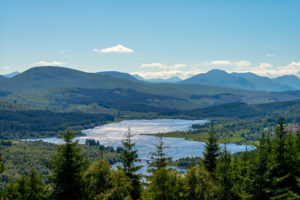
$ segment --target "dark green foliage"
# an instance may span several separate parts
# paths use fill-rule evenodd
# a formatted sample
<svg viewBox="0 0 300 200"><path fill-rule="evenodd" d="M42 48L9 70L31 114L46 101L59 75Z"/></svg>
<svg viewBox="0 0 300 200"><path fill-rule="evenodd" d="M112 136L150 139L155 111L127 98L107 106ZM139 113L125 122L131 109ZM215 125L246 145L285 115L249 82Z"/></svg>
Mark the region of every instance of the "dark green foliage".
<svg viewBox="0 0 300 200"><path fill-rule="evenodd" d="M4 166L2 158L2 154L0 152L0 174L3 173L4 169Z"/></svg>
<svg viewBox="0 0 300 200"><path fill-rule="evenodd" d="M156 151L151 153L151 160L148 165L149 168L148 171L153 173L155 171L162 168L166 168L169 164L171 162L171 158L170 157L166 157L164 150L168 148L165 146L164 145L162 137L160 137L157 145L155 145L156 149Z"/></svg>
<svg viewBox="0 0 300 200"><path fill-rule="evenodd" d="M203 161L204 160L200 157L184 157L186 158L181 158L177 160L171 162L170 165L175 166L179 168L186 169L188 169L194 166L198 165L202 165Z"/></svg>
<svg viewBox="0 0 300 200"><path fill-rule="evenodd" d="M138 157L137 150L134 149L135 143L132 142L132 137L133 137L130 131L130 128L128 128L128 132L125 135L125 139L122 143L123 147L122 155L120 159L121 160L122 168L124 171L126 176L130 179L132 186L132 190L130 191L131 197L131 198L135 200L140 198L141 187L140 178L138 174L136 174L137 172L141 167L142 166L137 166L136 163L138 161Z"/></svg>
<svg viewBox="0 0 300 200"><path fill-rule="evenodd" d="M85 182L86 182L85 186L87 189L87 199L93 199L98 195L105 193L111 188L112 188L111 179L111 168L108 162L101 159L92 164L87 170L84 174Z"/></svg>
<svg viewBox="0 0 300 200"><path fill-rule="evenodd" d="M215 132L212 125L211 130L211 132L210 132L208 140L206 143L205 148L204 157L203 161L205 169L211 173L215 171L217 164L217 160L219 153L219 145L217 144L217 140Z"/></svg>
<svg viewBox="0 0 300 200"><path fill-rule="evenodd" d="M255 163L253 166L253 182L251 188L252 198L255 199L265 199L267 200L269 197L269 192L268 188L270 187L270 181L268 177L268 170L270 159L269 150L271 147L269 146L270 142L270 138L265 136L265 133L262 133L261 137L259 141L259 145L257 148L256 158Z"/></svg>
<svg viewBox="0 0 300 200"><path fill-rule="evenodd" d="M272 198L279 199L284 197L286 198L290 197L290 193L300 193L300 189L297 185L298 183L297 179L299 168L298 169L299 163L299 158L297 161L297 156L299 156L299 152L297 152L296 145L294 140L294 136L291 135L291 133L288 133L284 125L284 120L282 117L276 129L274 139L272 145L273 149L272 154L272 160L270 168L270 177L272 186L272 192L271 194Z"/></svg>
<svg viewBox="0 0 300 200"><path fill-rule="evenodd" d="M220 154L220 156L218 165L216 173L216 176L220 186L219 199L224 200L228 200L233 199L233 190L232 192L233 186L233 180L231 162L231 155L228 151L227 149L226 142L223 150Z"/></svg>
<svg viewBox="0 0 300 200"><path fill-rule="evenodd" d="M79 104L84 105L95 104L102 107L134 112L171 112L176 109L169 108L169 106L156 104L151 104L151 101L157 102L170 101L185 101L176 97L161 95L157 95L141 92L135 90L129 89L123 89L119 88L113 89L97 89L75 88L70 89L62 89L52 90L50 94L45 96L46 98L56 102L56 104L61 104L68 105Z"/></svg>
<svg viewBox="0 0 300 200"><path fill-rule="evenodd" d="M72 140L74 137L74 133L69 130L61 133L62 137L64 138L65 144L60 145L50 165L53 171L52 175L50 176L50 180L53 185L53 194L54 199L61 200L80 200L85 198L85 192L83 176L84 171L87 169L88 164L86 156L81 153L81 149L78 146L78 141L74 142Z"/></svg>
<svg viewBox="0 0 300 200"><path fill-rule="evenodd" d="M42 110L27 110L20 111L0 110L0 139L17 139L28 138L57 136L57 132L65 129L69 127L77 131L87 128L91 126L100 125L104 124L107 121L113 121L114 119L112 116L103 114L90 114L75 112L64 113Z"/></svg>
<svg viewBox="0 0 300 200"><path fill-rule="evenodd" d="M185 175L184 180L184 199L189 200L212 200L217 198L218 192L218 188L216 182L209 172L205 170L205 168L197 166L190 169L189 169Z"/></svg>
<svg viewBox="0 0 300 200"><path fill-rule="evenodd" d="M102 151L105 151L103 150L107 151L121 153L123 150L123 148L118 146L116 149L114 147L110 146L105 146L99 143L100 142L92 139L86 139L86 140L85 144L89 146L93 146L98 148Z"/></svg>
<svg viewBox="0 0 300 200"><path fill-rule="evenodd" d="M74 134L69 131L63 133L66 144L59 146L51 164L53 171L46 185L43 180L35 171L31 171L28 175L24 175L9 183L8 187L1 193L1 197L5 199L27 200L44 199L72 199L105 200L130 200L134 199L153 200L209 200L213 199L228 200L274 200L279 199L296 200L300 198L300 133L291 129L286 129L282 118L274 134L261 134L257 148L251 151L240 152L232 155L228 152L226 142L222 151L217 152L218 154L215 171L209 171L205 169L204 158L200 164L200 158L180 159L189 163L190 168L184 175L173 169L167 168L168 163L163 152L164 146L161 138L153 158L157 158L150 165L154 166L153 171L145 183L144 187L141 186L141 181L137 171L140 167L136 166L137 154L132 141L132 136L129 130L124 141L121 161L123 166L114 171L106 161L101 159L93 163L88 167L88 163L82 154L78 144L72 141ZM6 149L15 147L14 142L10 145L0 145L6 162ZM86 146L99 150L98 142L88 141L93 146ZM212 143L217 142L213 138Z"/></svg>
<svg viewBox="0 0 300 200"><path fill-rule="evenodd" d="M29 174L28 176L22 176L14 182L11 182L8 186L3 195L4 199L11 200L43 200L47 199L48 192L46 188L46 186L41 177L37 173L34 169Z"/></svg>
<svg viewBox="0 0 300 200"><path fill-rule="evenodd" d="M58 145L53 144L40 141L33 142L29 141L25 142L16 142L12 143L8 141L1 141L0 150L2 154L3 161L5 164L5 168L4 172L0 176L0 189L3 189L7 183L24 174L28 175L32 169L36 170L38 174L40 174L44 177L50 174L51 171L47 163L50 161L57 150ZM87 155L90 161L94 161L98 160L101 156L111 164L114 164L119 161L119 153L108 150L104 150L100 151L99 148L79 144L80 148L81 148L83 153ZM12 145L5 145L10 143Z"/></svg>
<svg viewBox="0 0 300 200"><path fill-rule="evenodd" d="M157 170L156 170L150 178L150 184L149 184L147 189L145 192L143 199L148 200L174 200L181 199L183 198L182 177L176 170L172 169L161 168Z"/></svg>

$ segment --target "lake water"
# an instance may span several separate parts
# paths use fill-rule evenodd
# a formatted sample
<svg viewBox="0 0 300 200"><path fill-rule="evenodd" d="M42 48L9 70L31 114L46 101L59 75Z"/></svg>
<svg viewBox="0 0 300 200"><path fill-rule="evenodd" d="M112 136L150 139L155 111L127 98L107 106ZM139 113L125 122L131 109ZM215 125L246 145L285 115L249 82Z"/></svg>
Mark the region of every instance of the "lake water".
<svg viewBox="0 0 300 200"><path fill-rule="evenodd" d="M102 144L107 146L108 145L115 147L120 146L129 127L130 127L131 132L134 136L132 141L136 143L136 149L138 150L139 158L142 159L141 165L146 165L146 160L149 160L151 152L155 151L155 146L158 142L159 138L154 136L142 135L143 134L165 133L175 131L186 131L191 129L192 124L203 124L209 122L204 120L192 120L170 119L158 119L154 120L127 120L108 124L91 129L83 130L82 132L87 135L74 138L84 145L86 139L93 139L98 141ZM202 156L203 151L206 143L187 140L183 138L163 138L163 142L168 148L165 153L174 160L185 157L189 157ZM228 150L232 153L246 150L246 145L227 144ZM63 140L58 138L45 138L43 139L32 139L35 140L42 140L46 142L57 143L63 143ZM143 173L146 171L146 167L141 172ZM248 150L254 147L248 146Z"/></svg>

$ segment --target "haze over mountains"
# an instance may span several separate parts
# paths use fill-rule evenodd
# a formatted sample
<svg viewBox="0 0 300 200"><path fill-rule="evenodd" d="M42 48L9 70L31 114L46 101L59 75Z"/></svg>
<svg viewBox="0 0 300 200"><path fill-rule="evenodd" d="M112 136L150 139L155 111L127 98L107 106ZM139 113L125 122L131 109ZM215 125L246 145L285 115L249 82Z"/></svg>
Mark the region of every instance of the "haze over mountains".
<svg viewBox="0 0 300 200"><path fill-rule="evenodd" d="M206 73L202 73L191 77L187 79L183 80L178 77L171 77L167 79L145 79L137 74L131 75L127 73L112 71L102 72L98 72L101 74L108 75L117 78L123 78L136 81L137 80L154 83L168 83L191 84L197 84L214 86L227 88L238 89L250 90L255 91L269 91L274 92L287 91L300 90L300 80L297 76L293 75L287 75L278 77L273 79L266 77L257 75L253 73L247 72L249 73L228 73L222 70L215 69Z"/></svg>
<svg viewBox="0 0 300 200"><path fill-rule="evenodd" d="M300 80L297 76L293 75L286 75L271 79L267 77L257 75L253 73L228 73L222 70L215 69L204 73L198 74L187 79L183 80L178 77L174 76L167 79L146 79L142 77L137 74L132 75L128 73L115 71L105 71L96 73L96 74L108 76L115 78L127 79L127 80L139 82L140 81L152 83L167 83L190 84L195 84L215 86L219 87L235 89L240 89L254 91L265 91L276 92L287 91L300 90ZM21 72L14 72L4 75L0 75L0 80L7 78L12 78L20 74L23 76ZM30 73L33 74L38 69L32 68L32 69L25 71L26 76L30 79ZM45 74L44 76L49 78L52 72L49 71L49 76L45 75L48 73L45 66L44 69L40 72ZM7 81L10 82L15 82L23 78L17 78L13 81ZM42 77L36 77L40 82ZM56 67L52 67L52 71L54 71ZM67 68L60 68L62 71ZM75 75L73 70L71 74ZM66 83L68 86L68 81ZM70 78L72 79L76 77ZM73 84L70 85L74 86Z"/></svg>
<svg viewBox="0 0 300 200"><path fill-rule="evenodd" d="M48 67L35 67L28 70L11 78L3 77L0 81L0 107L0 111L8 124L14 123L24 116L32 116L43 115L41 111L64 113L81 113L97 114L94 120L87 123L93 123L97 121L98 114L110 118L126 119L181 118L191 118L195 119L217 117L222 118L226 117L242 119L266 117L272 116L278 118L283 113L293 118L300 116L299 104L300 92L293 89L297 84L298 78L293 76L287 76L271 79L248 73L244 74L230 73L219 70L213 70L205 74L200 74L185 80L174 83L153 83L139 80L132 75L125 73L112 71L96 73L88 73L68 68L47 66ZM261 84L265 89L284 90L290 90L273 92L267 91L258 91ZM20 130L25 130L28 124L23 125L18 122ZM23 109L30 110L24 115ZM86 124L83 118L80 123ZM250 88L253 90L247 90L243 88ZM285 85L281 83L295 84Z"/></svg>
<svg viewBox="0 0 300 200"><path fill-rule="evenodd" d="M113 71L94 73L88 73L68 68L47 66L48 67L34 67L18 75L11 78L2 78L0 81L0 95L5 98L11 101L17 101L25 104L34 105L50 108L64 105L64 108L74 108L74 105L81 109L85 106L95 103L103 107L120 109L129 110L125 107L129 105L131 110L148 110L146 111L161 109L191 109L202 108L208 106L234 102L241 102L249 104L254 104L275 102L296 100L300 99L300 91L294 91L297 84L298 77L288 76L275 79L271 79L248 73L244 74L232 73L232 74L219 70L213 70L205 74L200 74L185 80L174 83L167 82L153 83L139 80L132 75L125 73ZM290 83L294 83L290 85L285 85L282 83Z"/></svg>
<svg viewBox="0 0 300 200"><path fill-rule="evenodd" d="M4 77L11 78L19 74L21 73L17 71L16 71L14 72L13 72L6 74L3 75Z"/></svg>
<svg viewBox="0 0 300 200"><path fill-rule="evenodd" d="M259 76L253 73L228 73L222 70L214 70L210 71L206 73L196 75L192 77L182 81L179 83L192 84L190 83L197 84L202 84L216 86L220 86L228 88L242 89L258 91L283 91L300 90L300 80L295 76L286 76L280 77L273 79L267 77Z"/></svg>
<svg viewBox="0 0 300 200"><path fill-rule="evenodd" d="M142 77L137 74L132 75L128 73L121 72L115 71L104 71L102 72L98 72L98 74L108 75L109 76L117 78L123 78L136 81L142 81L154 83L174 83L183 80L178 77L173 77L166 79L159 79L161 78L153 79L146 79Z"/></svg>

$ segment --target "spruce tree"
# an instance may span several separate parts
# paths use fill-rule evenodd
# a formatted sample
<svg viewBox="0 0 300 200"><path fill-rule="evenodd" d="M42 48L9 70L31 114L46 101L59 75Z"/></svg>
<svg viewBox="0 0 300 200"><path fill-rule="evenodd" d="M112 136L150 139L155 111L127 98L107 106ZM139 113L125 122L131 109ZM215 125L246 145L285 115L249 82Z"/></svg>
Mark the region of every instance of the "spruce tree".
<svg viewBox="0 0 300 200"><path fill-rule="evenodd" d="M48 192L47 192L45 184L40 175L38 175L36 171L32 170L29 174L28 176L23 175L14 182L10 182L3 195L4 199L11 200L43 200L47 199Z"/></svg>
<svg viewBox="0 0 300 200"><path fill-rule="evenodd" d="M167 146L164 146L163 140L161 135L158 142L159 143L155 145L156 149L156 151L151 153L151 160L148 165L149 169L147 170L152 173L157 170L162 168L166 168L169 164L171 160L171 158L170 157L166 157L164 150L168 148Z"/></svg>
<svg viewBox="0 0 300 200"><path fill-rule="evenodd" d="M212 173L215 171L217 163L217 159L219 154L219 150L220 150L219 146L217 143L217 138L212 124L211 128L211 132L210 130L208 141L206 142L204 156L203 162L204 166L207 171Z"/></svg>
<svg viewBox="0 0 300 200"><path fill-rule="evenodd" d="M88 165L87 159L86 159L85 155L81 154L81 150L78 146L78 141L74 142L72 141L74 137L74 133L70 130L66 130L65 132L60 133L64 140L65 144L60 145L50 165L53 171L52 175L50 177L53 187L53 198L57 200L80 200L84 199L85 195L84 188L83 173L86 169Z"/></svg>
<svg viewBox="0 0 300 200"><path fill-rule="evenodd" d="M229 200L233 198L233 194L232 190L233 186L232 176L231 161L231 155L229 151L228 153L226 139L225 140L224 149L220 154L217 167L217 178L220 185L219 199L222 200Z"/></svg>
<svg viewBox="0 0 300 200"><path fill-rule="evenodd" d="M297 162L294 158L296 154L297 148L295 143L295 146L293 140L293 135L289 135L289 134L284 123L284 118L281 118L279 124L276 128L274 141L273 139L272 143L273 151L271 168L270 173L270 177L272 186L272 190L271 197L274 199L288 199L300 194L299 188L297 185L298 183L296 174L298 169L294 168L297 166Z"/></svg>
<svg viewBox="0 0 300 200"><path fill-rule="evenodd" d="M40 175L39 176L35 170L31 170L27 178L28 192L28 200L41 200L46 199L46 196L47 192L45 188L45 185Z"/></svg>
<svg viewBox="0 0 300 200"><path fill-rule="evenodd" d="M2 154L0 152L0 174L3 173L4 169L4 166L2 158Z"/></svg>
<svg viewBox="0 0 300 200"><path fill-rule="evenodd" d="M269 163L269 157L268 146L270 142L269 141L269 137L265 138L265 133L262 133L261 137L259 140L259 146L258 146L256 151L257 159L255 160L255 164L253 167L253 181L251 191L251 195L253 199L265 199L265 200L269 199L269 192L270 182L268 177Z"/></svg>
<svg viewBox="0 0 300 200"><path fill-rule="evenodd" d="M132 185L132 189L130 192L132 199L139 199L140 197L141 188L140 177L137 173L137 171L143 166L137 166L136 163L138 160L138 156L137 151L138 150L134 149L135 143L132 142L132 135L129 127L127 132L125 135L125 139L126 140L122 141L123 149L121 159L120 157L121 164L126 176L130 179Z"/></svg>

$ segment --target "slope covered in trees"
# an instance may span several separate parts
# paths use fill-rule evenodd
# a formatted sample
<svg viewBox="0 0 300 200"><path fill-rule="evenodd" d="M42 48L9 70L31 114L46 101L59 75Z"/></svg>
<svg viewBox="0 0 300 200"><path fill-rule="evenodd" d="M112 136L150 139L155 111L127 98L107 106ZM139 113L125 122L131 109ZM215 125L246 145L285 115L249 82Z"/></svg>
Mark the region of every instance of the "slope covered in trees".
<svg viewBox="0 0 300 200"><path fill-rule="evenodd" d="M164 154L165 148L162 142L157 145L157 150L152 163L151 172L144 183L137 173L136 152L133 148L134 144L130 142L132 137L129 133L123 143L124 148L120 167L116 169L111 168L107 162L101 159L92 164L88 164L84 155L76 142L71 140L74 136L72 132L64 132L63 136L66 143L60 146L51 162L53 171L49 177L48 182L44 182L40 175L33 171L9 184L7 188L0 193L5 199L71 199L75 200L92 199L114 200L133 199L158 200L163 199L176 200L185 199L189 200L216 199L224 200L239 199L243 200L250 199L300 199L300 193L300 145L300 132L289 132L286 128L282 119L273 133L262 133L259 143L255 150L231 155L225 147L219 150L213 131L211 133L211 139L207 144L203 160L199 165L191 165L187 172L182 175L174 169L168 168ZM145 187L140 187L142 183Z"/></svg>

